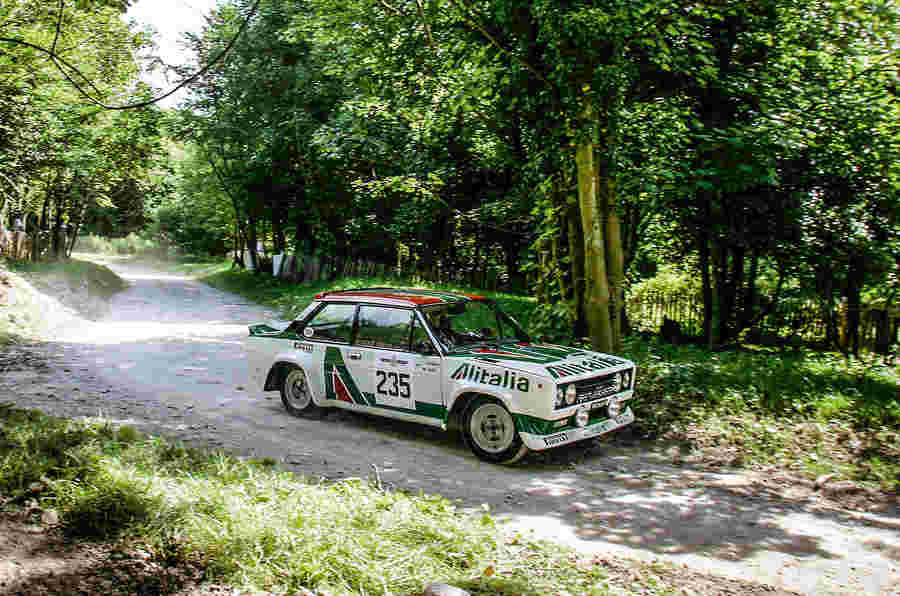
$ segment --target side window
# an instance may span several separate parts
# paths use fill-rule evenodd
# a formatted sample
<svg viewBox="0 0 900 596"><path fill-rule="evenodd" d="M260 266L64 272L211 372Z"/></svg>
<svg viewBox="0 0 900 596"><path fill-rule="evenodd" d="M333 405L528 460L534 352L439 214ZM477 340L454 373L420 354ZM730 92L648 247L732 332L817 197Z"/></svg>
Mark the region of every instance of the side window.
<svg viewBox="0 0 900 596"><path fill-rule="evenodd" d="M314 339L319 339L349 343L352 332L356 305L350 304L328 304L315 315L304 328L304 336Z"/></svg>
<svg viewBox="0 0 900 596"><path fill-rule="evenodd" d="M410 333L410 328L413 312L408 310L375 306L360 305L359 324L355 344L361 346L365 346L409 351Z"/></svg>

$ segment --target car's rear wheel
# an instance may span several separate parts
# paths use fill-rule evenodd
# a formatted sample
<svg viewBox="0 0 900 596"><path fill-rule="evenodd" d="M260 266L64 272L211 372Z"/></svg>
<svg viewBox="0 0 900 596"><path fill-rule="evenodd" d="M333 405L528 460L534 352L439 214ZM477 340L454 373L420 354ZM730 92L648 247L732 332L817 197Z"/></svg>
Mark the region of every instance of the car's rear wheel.
<svg viewBox="0 0 900 596"><path fill-rule="evenodd" d="M474 454L483 460L495 463L511 464L522 458L528 451L515 427L515 423L510 413L502 403L495 399L483 396L474 399L467 409L464 426L466 440Z"/></svg>
<svg viewBox="0 0 900 596"><path fill-rule="evenodd" d="M324 409L314 403L306 374L300 367L291 366L284 371L280 390L283 403L288 412L296 416L312 418L319 418L322 414Z"/></svg>

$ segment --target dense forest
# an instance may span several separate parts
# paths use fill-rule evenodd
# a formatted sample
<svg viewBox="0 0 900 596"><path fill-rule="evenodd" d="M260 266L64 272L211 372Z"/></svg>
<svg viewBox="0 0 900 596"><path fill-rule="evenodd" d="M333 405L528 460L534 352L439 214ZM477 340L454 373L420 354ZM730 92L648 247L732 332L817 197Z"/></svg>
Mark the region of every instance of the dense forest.
<svg viewBox="0 0 900 596"><path fill-rule="evenodd" d="M187 37L194 61L174 68L191 91L176 110L145 104L161 92L138 81L141 64L152 51L152 35L123 19L128 2L89 0L13 0L0 6L0 218L6 228L25 227L33 258L64 257L83 232L119 237L137 231L192 253L247 255L244 264L259 270L272 254L286 253L321 264L335 277L360 260L408 277L533 293L539 302L535 326L591 340L594 348L611 352L636 324L624 306L641 295L694 295L699 310L697 339L708 345L724 344L759 331L762 322L787 311L820 313L826 345L858 354L865 322L873 329L874 349L886 354L896 342L900 280L900 10L892 0L659 2L655 0L583 1L424 0L226 0L215 10L201 34Z"/></svg>

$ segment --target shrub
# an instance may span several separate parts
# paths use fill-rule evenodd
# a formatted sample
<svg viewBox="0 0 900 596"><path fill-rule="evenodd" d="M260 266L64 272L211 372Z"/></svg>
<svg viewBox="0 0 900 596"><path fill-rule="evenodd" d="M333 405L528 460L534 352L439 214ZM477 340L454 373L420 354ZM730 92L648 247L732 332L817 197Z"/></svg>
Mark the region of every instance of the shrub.
<svg viewBox="0 0 900 596"><path fill-rule="evenodd" d="M59 483L56 487L57 500L63 512L62 518L66 532L73 536L88 538L105 538L117 536L138 524L147 521L162 505L161 499L150 495L145 484L130 478L119 478L104 469L88 481Z"/></svg>
<svg viewBox="0 0 900 596"><path fill-rule="evenodd" d="M156 241L132 233L123 238L105 238L93 235L81 236L75 246L79 252L83 252L108 255L157 255L163 250Z"/></svg>

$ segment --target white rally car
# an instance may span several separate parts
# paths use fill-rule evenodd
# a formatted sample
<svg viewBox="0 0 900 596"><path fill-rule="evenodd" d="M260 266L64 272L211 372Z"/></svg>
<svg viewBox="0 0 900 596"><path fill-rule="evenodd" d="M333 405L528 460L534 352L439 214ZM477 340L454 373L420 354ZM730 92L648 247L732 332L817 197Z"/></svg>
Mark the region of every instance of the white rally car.
<svg viewBox="0 0 900 596"><path fill-rule="evenodd" d="M634 362L614 356L562 346L533 344L518 324L489 300L480 296L415 289L374 288L321 293L294 321L252 325L246 345L252 383L266 391L279 390L286 410L295 415L316 417L327 407L338 407L443 428L461 428L472 451L484 461L514 463L530 450L542 450L608 433L632 422L635 417L626 402L633 397Z"/></svg>

